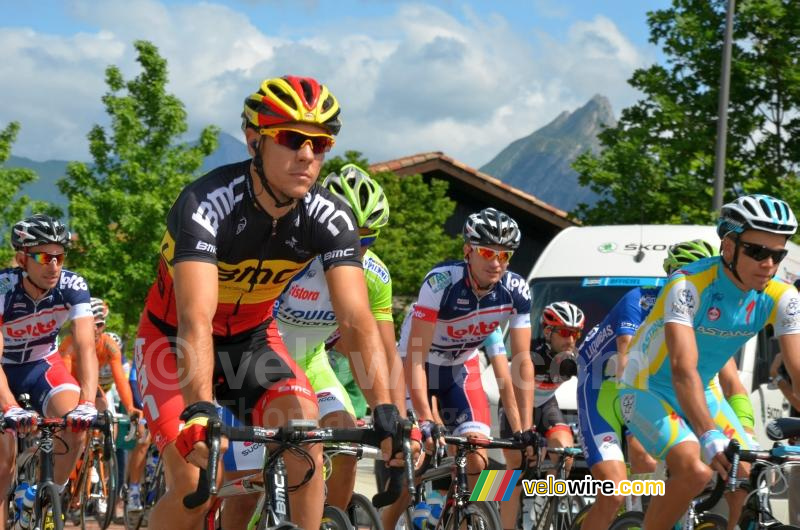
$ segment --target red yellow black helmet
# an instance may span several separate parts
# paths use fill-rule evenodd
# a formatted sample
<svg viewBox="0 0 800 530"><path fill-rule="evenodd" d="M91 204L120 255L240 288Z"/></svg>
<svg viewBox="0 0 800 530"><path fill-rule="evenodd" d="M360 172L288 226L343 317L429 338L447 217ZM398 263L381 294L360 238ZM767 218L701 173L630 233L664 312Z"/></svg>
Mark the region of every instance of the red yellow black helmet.
<svg viewBox="0 0 800 530"><path fill-rule="evenodd" d="M342 126L339 118L340 108L337 100L329 91L326 86L309 77L285 76L278 78L266 79L261 84L259 90L245 99L243 114L244 125L258 130L288 123L310 123L322 126L332 135L336 135Z"/></svg>

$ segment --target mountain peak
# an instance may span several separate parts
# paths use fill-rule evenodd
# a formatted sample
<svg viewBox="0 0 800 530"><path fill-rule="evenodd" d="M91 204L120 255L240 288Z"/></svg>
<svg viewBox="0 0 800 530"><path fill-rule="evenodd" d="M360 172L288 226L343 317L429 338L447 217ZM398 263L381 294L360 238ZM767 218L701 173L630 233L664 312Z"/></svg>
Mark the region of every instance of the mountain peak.
<svg viewBox="0 0 800 530"><path fill-rule="evenodd" d="M527 136L512 142L480 170L527 192L563 210L570 211L580 202L593 202L595 198L591 191L578 185L577 174L571 167L575 159L585 151L599 152L600 146L597 136L604 128L616 126L616 122L610 102L607 97L596 93L586 104L572 112L563 111L554 120Z"/></svg>

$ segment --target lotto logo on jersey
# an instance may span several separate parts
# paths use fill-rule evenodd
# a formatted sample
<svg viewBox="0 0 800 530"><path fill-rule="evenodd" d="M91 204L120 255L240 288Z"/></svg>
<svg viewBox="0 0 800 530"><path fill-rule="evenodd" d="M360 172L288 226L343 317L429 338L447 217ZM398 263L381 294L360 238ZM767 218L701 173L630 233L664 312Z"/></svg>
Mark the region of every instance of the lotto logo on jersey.
<svg viewBox="0 0 800 530"><path fill-rule="evenodd" d="M56 330L57 322L54 318L46 322L37 322L33 324L26 324L21 326L15 327L12 325L7 325L5 328L5 334L10 338L39 337L51 334Z"/></svg>
<svg viewBox="0 0 800 530"><path fill-rule="evenodd" d="M469 324L467 328L455 329L452 325L448 325L447 330L447 335L452 338L457 339L461 339L465 337L482 336L488 335L494 331L500 324L499 320L490 323L482 322L478 324Z"/></svg>
<svg viewBox="0 0 800 530"><path fill-rule="evenodd" d="M76 291L88 290L88 286L83 278L77 275L72 275L68 276L62 274L60 284L60 289L64 290L70 288Z"/></svg>

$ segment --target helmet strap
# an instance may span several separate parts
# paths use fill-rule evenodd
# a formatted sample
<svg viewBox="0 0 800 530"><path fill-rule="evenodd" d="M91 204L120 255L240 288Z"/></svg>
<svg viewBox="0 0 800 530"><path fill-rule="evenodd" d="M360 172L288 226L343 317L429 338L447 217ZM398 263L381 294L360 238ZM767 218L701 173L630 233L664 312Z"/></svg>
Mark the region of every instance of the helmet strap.
<svg viewBox="0 0 800 530"><path fill-rule="evenodd" d="M741 246L740 238L740 234L737 233L734 238L735 244L734 251L734 255L732 261L726 262L723 256L719 256L722 262L731 272L734 276L740 283L744 283L737 271L738 258L739 254L739 250Z"/></svg>
<svg viewBox="0 0 800 530"><path fill-rule="evenodd" d="M467 257L465 255L465 259L470 282L474 290L482 292L488 292L494 287L495 283L491 283L486 286L481 286L477 281L471 269L471 266L469 262Z"/></svg>
<svg viewBox="0 0 800 530"><path fill-rule="evenodd" d="M276 208L281 208L292 205L298 200L290 197L284 201L280 201L270 186L263 169L263 160L261 156L261 139L260 137L257 146L256 144L255 154L252 163L255 167L257 173L262 186L273 200Z"/></svg>
<svg viewBox="0 0 800 530"><path fill-rule="evenodd" d="M30 276L24 268L22 272L23 278L23 284L26 280L37 292L35 299L37 300L51 289L40 286L35 282Z"/></svg>

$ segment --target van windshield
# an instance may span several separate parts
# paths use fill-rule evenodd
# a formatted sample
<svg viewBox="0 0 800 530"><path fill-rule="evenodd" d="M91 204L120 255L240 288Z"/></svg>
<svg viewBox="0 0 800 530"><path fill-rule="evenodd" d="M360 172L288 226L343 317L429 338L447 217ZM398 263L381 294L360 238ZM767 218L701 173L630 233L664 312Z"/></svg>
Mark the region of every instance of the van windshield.
<svg viewBox="0 0 800 530"><path fill-rule="evenodd" d="M628 277L624 278L604 277L571 277L569 278L544 278L532 280L530 285L532 300L531 320L533 337L541 336L540 316L543 309L547 304L558 301L567 301L576 305L584 312L586 319L584 330L585 334L602 320L626 292L635 287L651 287L664 285L664 277Z"/></svg>

